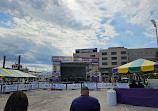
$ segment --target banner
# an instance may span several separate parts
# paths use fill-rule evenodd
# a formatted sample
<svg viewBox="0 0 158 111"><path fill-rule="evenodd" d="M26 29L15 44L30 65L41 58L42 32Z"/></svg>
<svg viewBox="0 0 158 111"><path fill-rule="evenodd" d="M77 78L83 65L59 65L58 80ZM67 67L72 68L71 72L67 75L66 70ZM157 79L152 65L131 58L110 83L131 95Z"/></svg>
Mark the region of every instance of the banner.
<svg viewBox="0 0 158 111"><path fill-rule="evenodd" d="M66 89L66 84L53 84L53 89Z"/></svg>
<svg viewBox="0 0 158 111"><path fill-rule="evenodd" d="M38 89L38 84L30 84L30 89Z"/></svg>
<svg viewBox="0 0 158 111"><path fill-rule="evenodd" d="M52 84L47 83L45 84L39 84L39 88L42 89L51 89L52 88Z"/></svg>
<svg viewBox="0 0 158 111"><path fill-rule="evenodd" d="M96 89L96 84L94 83L89 84L91 83L85 83L81 85L84 86L82 87L86 86L90 89Z"/></svg>
<svg viewBox="0 0 158 111"><path fill-rule="evenodd" d="M52 84L48 82L40 82L38 86L39 86L40 89L51 89L52 88Z"/></svg>
<svg viewBox="0 0 158 111"><path fill-rule="evenodd" d="M80 89L81 88L81 84L67 84L67 89Z"/></svg>
<svg viewBox="0 0 158 111"><path fill-rule="evenodd" d="M97 48L92 48L88 49L76 49L76 51L74 52L79 53L88 53L97 52Z"/></svg>
<svg viewBox="0 0 158 111"><path fill-rule="evenodd" d="M52 60L54 65L54 62L61 61L72 61L72 57L70 56L52 56Z"/></svg>
<svg viewBox="0 0 158 111"><path fill-rule="evenodd" d="M18 89L19 91L24 90L29 90L30 88L30 84L18 84Z"/></svg>
<svg viewBox="0 0 158 111"><path fill-rule="evenodd" d="M97 88L113 88L115 86L111 83L97 83Z"/></svg>
<svg viewBox="0 0 158 111"><path fill-rule="evenodd" d="M17 85L3 85L2 88L2 92L6 92L17 91Z"/></svg>
<svg viewBox="0 0 158 111"><path fill-rule="evenodd" d="M115 87L118 88L129 88L129 84L127 83L115 83Z"/></svg>

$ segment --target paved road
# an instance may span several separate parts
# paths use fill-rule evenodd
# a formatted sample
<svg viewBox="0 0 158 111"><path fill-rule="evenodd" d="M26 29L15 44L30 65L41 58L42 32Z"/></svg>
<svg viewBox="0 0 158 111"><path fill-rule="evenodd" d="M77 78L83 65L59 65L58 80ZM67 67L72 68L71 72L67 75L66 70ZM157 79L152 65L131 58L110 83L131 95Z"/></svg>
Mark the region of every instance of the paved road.
<svg viewBox="0 0 158 111"><path fill-rule="evenodd" d="M27 94L29 101L29 106L28 111L69 111L70 106L73 99L79 96L80 96L80 90L67 90L57 91L45 90L39 89L41 90L37 90L25 91L26 95ZM135 106L129 105L119 104L115 106L108 106L107 103L107 93L108 89L102 89L98 91L90 91L90 95L95 97L98 98L99 101L101 106L101 111L158 111L158 108L154 108L146 107ZM0 111L3 111L4 105L5 107L6 102L10 95L11 94L0 94Z"/></svg>

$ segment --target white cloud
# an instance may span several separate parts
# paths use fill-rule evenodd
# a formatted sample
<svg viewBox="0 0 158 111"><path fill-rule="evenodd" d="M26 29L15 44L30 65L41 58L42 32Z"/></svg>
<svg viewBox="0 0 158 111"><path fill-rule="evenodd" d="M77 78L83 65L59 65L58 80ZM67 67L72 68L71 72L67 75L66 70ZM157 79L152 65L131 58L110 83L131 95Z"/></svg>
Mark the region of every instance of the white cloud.
<svg viewBox="0 0 158 111"><path fill-rule="evenodd" d="M126 31L125 33L128 35L133 36L135 34L131 31Z"/></svg>
<svg viewBox="0 0 158 111"><path fill-rule="evenodd" d="M33 71L37 70L35 71L52 71L52 65L42 64L31 64L33 63L29 64L25 63L27 64L24 64L24 67L26 67L30 70Z"/></svg>
<svg viewBox="0 0 158 111"><path fill-rule="evenodd" d="M21 64L23 68L27 68L32 71L36 71L34 70L39 71L52 71L52 66L50 65L44 64L40 64L26 63L21 63ZM18 63L16 62L9 61L7 60L5 64L5 68L11 68L13 64ZM3 60L0 61L1 67L3 66Z"/></svg>
<svg viewBox="0 0 158 111"><path fill-rule="evenodd" d="M158 6L156 3L158 0L146 0L142 1L134 0L127 1L123 0L92 0L94 1L88 0L45 0L47 1L39 0L23 1L15 0L13 1L1 0L0 8L0 12L7 13L13 15L13 21L9 21L3 24L11 27L9 28L4 28L0 27L0 38L2 41L0 42L0 51L4 52L11 47L12 47L8 54L20 54L27 60L31 60L37 63L41 61L42 57L47 58L49 54L50 56L55 55L71 55L76 49L83 48L102 47L111 46L117 44L118 47L122 45L115 42L109 43L109 40L119 36L119 32L116 32L115 28L111 23L114 18L118 14L127 22L131 24L135 24L139 25L149 31L144 33L147 37L154 37L148 32L152 29L150 19L157 17L156 20L158 19L156 10ZM129 30L125 33L135 36L133 32ZM100 34L100 38L96 37L97 32ZM100 23L106 18L108 18L104 23ZM3 42L4 45L1 45L3 41L7 41L6 44ZM153 13L151 16L151 11ZM41 63L43 63L44 59Z"/></svg>
<svg viewBox="0 0 158 111"><path fill-rule="evenodd" d="M144 34L146 37L153 38L157 36L155 35L150 33L144 32Z"/></svg>

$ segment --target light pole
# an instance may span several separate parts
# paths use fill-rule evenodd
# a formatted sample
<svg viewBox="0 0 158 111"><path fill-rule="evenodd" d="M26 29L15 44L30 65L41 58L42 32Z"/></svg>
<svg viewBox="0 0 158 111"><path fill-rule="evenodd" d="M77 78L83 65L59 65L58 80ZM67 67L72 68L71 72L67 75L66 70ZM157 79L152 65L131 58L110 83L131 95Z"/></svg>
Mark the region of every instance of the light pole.
<svg viewBox="0 0 158 111"><path fill-rule="evenodd" d="M156 30L157 43L157 48L158 46L158 38L157 29L157 25L155 20L153 18L151 21L153 24Z"/></svg>

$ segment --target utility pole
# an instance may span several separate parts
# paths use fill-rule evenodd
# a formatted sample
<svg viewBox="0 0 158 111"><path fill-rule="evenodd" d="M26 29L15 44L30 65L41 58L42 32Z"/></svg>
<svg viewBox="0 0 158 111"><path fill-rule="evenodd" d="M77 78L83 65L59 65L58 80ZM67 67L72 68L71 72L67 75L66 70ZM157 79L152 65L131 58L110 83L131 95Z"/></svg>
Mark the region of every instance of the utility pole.
<svg viewBox="0 0 158 111"><path fill-rule="evenodd" d="M158 47L158 39L157 26L156 22L153 18L151 21L153 24L156 30L156 34L157 42L157 49ZM158 62L158 51L156 51L155 57L155 61Z"/></svg>
<svg viewBox="0 0 158 111"><path fill-rule="evenodd" d="M20 70L20 60L21 56L19 54L18 63L18 70Z"/></svg>
<svg viewBox="0 0 158 111"><path fill-rule="evenodd" d="M157 26L156 22L153 18L151 21L153 24L156 30L156 34L157 42L157 49L158 47L158 39Z"/></svg>
<svg viewBox="0 0 158 111"><path fill-rule="evenodd" d="M6 56L4 56L3 64L3 68L5 68L5 64Z"/></svg>

